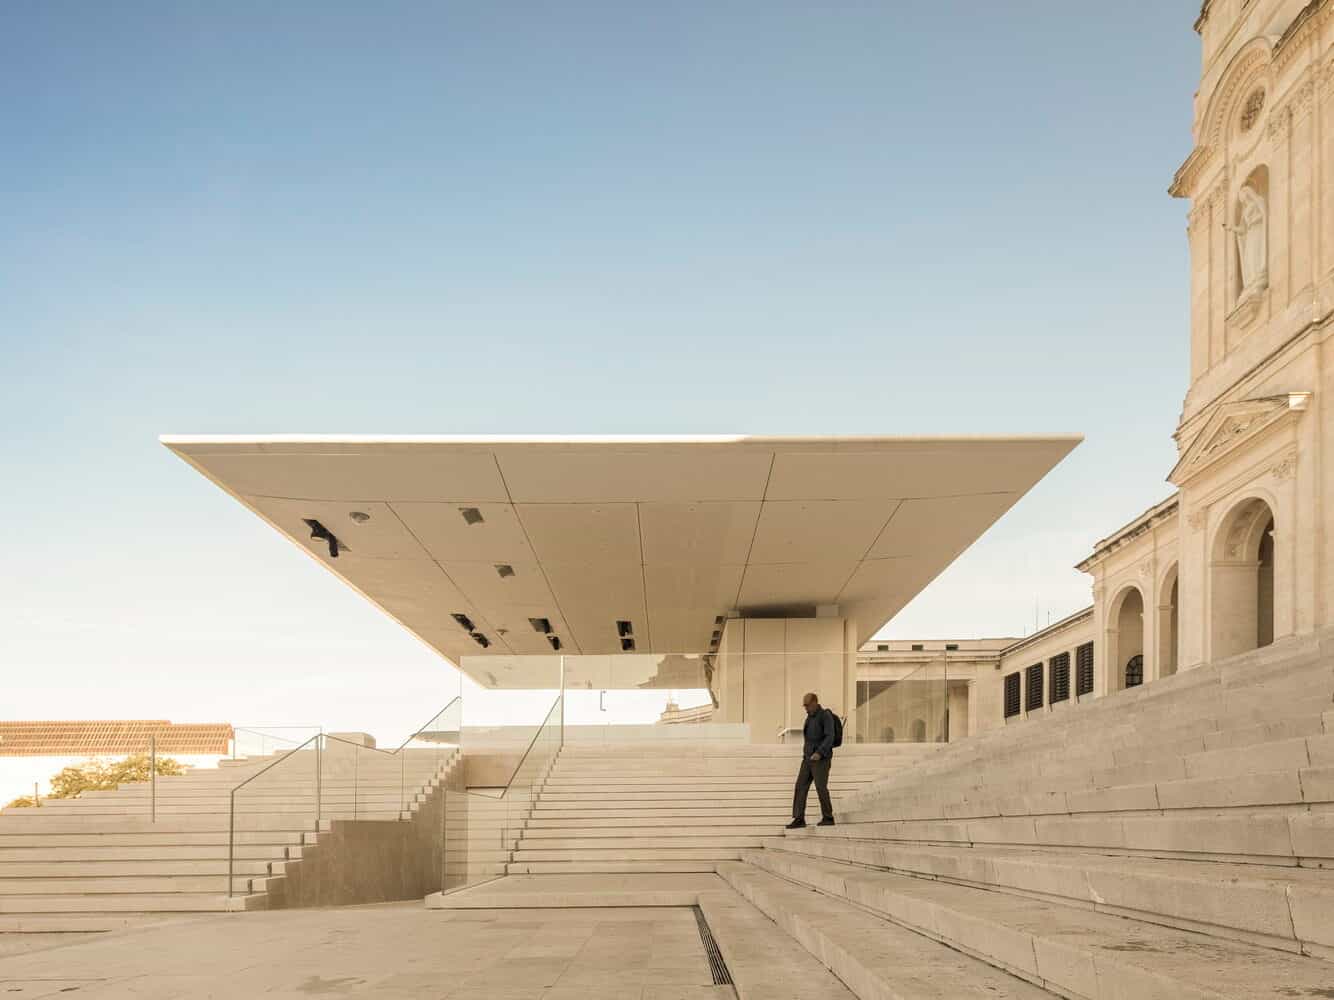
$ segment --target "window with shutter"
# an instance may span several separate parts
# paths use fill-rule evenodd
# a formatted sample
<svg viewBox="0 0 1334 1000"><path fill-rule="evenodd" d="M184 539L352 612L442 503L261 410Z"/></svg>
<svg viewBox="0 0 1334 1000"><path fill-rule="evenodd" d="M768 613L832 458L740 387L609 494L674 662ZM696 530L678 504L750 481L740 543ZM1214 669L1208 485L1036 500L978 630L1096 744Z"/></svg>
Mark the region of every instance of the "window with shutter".
<svg viewBox="0 0 1334 1000"><path fill-rule="evenodd" d="M1008 718L1020 714L1021 708L1021 678L1019 673L1015 672L1006 676L1004 680L1004 717Z"/></svg>
<svg viewBox="0 0 1334 1000"><path fill-rule="evenodd" d="M1079 646L1076 651L1076 696L1091 694L1094 688L1094 644L1090 642Z"/></svg>
<svg viewBox="0 0 1334 1000"><path fill-rule="evenodd" d="M1026 668L1025 701L1025 711L1032 711L1041 708L1044 703L1043 680L1043 664L1039 663Z"/></svg>
<svg viewBox="0 0 1334 1000"><path fill-rule="evenodd" d="M1050 659L1049 664L1050 703L1054 704L1068 700L1070 695L1070 655L1067 651Z"/></svg>

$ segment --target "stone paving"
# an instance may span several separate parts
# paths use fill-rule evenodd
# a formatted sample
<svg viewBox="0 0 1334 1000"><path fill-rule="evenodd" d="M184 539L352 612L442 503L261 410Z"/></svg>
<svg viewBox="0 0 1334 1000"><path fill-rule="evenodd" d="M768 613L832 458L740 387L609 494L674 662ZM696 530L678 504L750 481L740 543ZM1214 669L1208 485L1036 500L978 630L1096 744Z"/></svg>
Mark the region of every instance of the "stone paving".
<svg viewBox="0 0 1334 1000"><path fill-rule="evenodd" d="M736 1000L731 986L715 986L693 913L688 907L466 910L425 910L420 902L372 906L214 915L140 929L79 937L67 944L45 942L21 954L0 953L0 996L26 999L63 997L216 1000L262 996L276 1000L307 1000L324 997L369 997L397 1000Z"/></svg>

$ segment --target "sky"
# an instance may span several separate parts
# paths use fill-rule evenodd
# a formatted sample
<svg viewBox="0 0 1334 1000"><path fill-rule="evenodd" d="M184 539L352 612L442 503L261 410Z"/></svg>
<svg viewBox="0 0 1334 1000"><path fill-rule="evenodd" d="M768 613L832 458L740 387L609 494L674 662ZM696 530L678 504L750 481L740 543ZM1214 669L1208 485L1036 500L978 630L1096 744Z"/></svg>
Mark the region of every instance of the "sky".
<svg viewBox="0 0 1334 1000"><path fill-rule="evenodd" d="M1072 568L1102 538L1165 496L1188 360L1187 208L1165 189L1191 147L1191 98L1199 76L1198 0L876 3L348 3L108 4L53 1L0 9L0 516L0 718L160 718L403 732L458 691L452 668L160 446L160 433L561 433L944 434L1082 432L1088 440L885 628L897 639L1021 635L1090 603L1089 579Z"/></svg>

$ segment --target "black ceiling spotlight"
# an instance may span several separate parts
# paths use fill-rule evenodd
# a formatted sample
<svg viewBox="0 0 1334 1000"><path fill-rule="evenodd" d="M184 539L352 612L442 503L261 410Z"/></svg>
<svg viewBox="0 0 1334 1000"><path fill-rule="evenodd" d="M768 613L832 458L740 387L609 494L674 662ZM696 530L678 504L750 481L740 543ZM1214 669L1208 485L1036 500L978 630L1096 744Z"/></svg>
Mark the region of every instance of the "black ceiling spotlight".
<svg viewBox="0 0 1334 1000"><path fill-rule="evenodd" d="M473 525L483 523L484 519L479 509L475 507L461 507L459 510L466 524Z"/></svg>
<svg viewBox="0 0 1334 1000"><path fill-rule="evenodd" d="M552 631L552 627L549 618L528 618L530 624L535 631L543 634L550 635Z"/></svg>
<svg viewBox="0 0 1334 1000"><path fill-rule="evenodd" d="M618 636L622 638L633 635L633 626L631 622L626 620L617 620L616 625Z"/></svg>
<svg viewBox="0 0 1334 1000"><path fill-rule="evenodd" d="M317 519L303 518L304 523L311 529L310 539L319 539L327 541L330 558L337 558L340 551L340 543L336 536L331 532Z"/></svg>
<svg viewBox="0 0 1334 1000"><path fill-rule="evenodd" d="M562 647L562 643L558 636L554 635L548 635L547 638L553 650L558 652Z"/></svg>
<svg viewBox="0 0 1334 1000"><path fill-rule="evenodd" d="M488 648L491 644L490 640L483 634L479 632L473 632L469 635L477 644L483 648Z"/></svg>
<svg viewBox="0 0 1334 1000"><path fill-rule="evenodd" d="M625 637L621 639L621 647L623 652L633 652L635 649L635 640L631 637Z"/></svg>
<svg viewBox="0 0 1334 1000"><path fill-rule="evenodd" d="M470 633L475 632L475 625L467 615L460 613L455 613L450 616L465 630Z"/></svg>

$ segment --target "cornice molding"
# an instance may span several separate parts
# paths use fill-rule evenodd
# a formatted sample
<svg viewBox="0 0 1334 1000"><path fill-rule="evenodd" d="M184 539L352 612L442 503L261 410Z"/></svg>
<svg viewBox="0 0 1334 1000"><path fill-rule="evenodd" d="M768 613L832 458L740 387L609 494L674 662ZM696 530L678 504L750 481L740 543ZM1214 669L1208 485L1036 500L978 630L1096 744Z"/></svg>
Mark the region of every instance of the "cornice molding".
<svg viewBox="0 0 1334 1000"><path fill-rule="evenodd" d="M1334 4L1329 0L1312 0L1294 19L1278 40L1274 49L1274 60L1276 68L1283 69L1292 61L1301 50L1303 44L1311 39L1334 13Z"/></svg>

